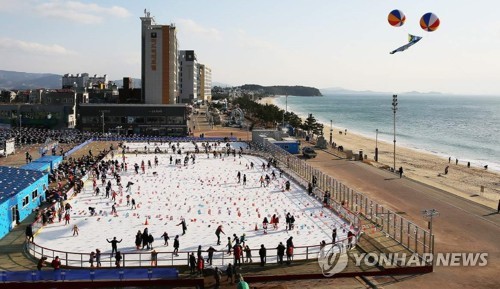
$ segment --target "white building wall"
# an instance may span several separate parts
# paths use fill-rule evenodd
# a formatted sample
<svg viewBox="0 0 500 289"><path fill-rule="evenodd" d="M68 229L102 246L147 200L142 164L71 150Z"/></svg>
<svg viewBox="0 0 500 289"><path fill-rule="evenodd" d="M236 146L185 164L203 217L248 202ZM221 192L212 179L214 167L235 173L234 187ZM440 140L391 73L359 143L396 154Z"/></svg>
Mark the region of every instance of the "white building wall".
<svg viewBox="0 0 500 289"><path fill-rule="evenodd" d="M196 54L194 54L194 58L192 61L186 59L186 55L187 51L180 51L179 56L179 62L180 66L179 75L179 98L181 103L191 103L198 99L198 64L196 58Z"/></svg>

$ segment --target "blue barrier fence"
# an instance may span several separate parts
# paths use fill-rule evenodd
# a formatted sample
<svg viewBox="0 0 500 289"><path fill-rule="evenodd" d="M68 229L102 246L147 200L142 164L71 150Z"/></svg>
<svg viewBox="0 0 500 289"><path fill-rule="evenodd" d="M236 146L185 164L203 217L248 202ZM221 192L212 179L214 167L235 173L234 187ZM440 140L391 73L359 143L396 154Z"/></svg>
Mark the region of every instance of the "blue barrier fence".
<svg viewBox="0 0 500 289"><path fill-rule="evenodd" d="M198 137L130 137L112 136L107 137L96 137L91 140L96 141L118 141L141 142L161 142L159 141L166 142L170 141L175 142L189 142L193 141L200 142L198 141L204 142L208 141L212 142L217 141L238 141L236 137L202 137L204 138Z"/></svg>
<svg viewBox="0 0 500 289"><path fill-rule="evenodd" d="M179 276L179 272L174 268L128 268L119 269L101 269L97 270L89 269L67 269L53 270L31 271L13 271L15 272L6 271L0 272L1 276L2 282L32 282L45 280L46 281L88 281L111 280L120 280L173 279L177 279Z"/></svg>
<svg viewBox="0 0 500 289"><path fill-rule="evenodd" d="M94 140L90 139L86 141L79 145L72 148L71 150L67 151L65 155L69 157L69 156L79 150L83 147L87 145L88 144Z"/></svg>

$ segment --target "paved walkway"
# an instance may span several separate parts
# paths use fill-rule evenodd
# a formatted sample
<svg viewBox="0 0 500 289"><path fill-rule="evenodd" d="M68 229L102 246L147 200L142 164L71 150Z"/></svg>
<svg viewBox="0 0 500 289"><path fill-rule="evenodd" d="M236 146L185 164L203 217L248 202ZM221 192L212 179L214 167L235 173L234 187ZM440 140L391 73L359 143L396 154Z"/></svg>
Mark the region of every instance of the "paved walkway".
<svg viewBox="0 0 500 289"><path fill-rule="evenodd" d="M434 273L424 275L399 283L394 283L396 278L378 279L373 282L388 286L385 288L435 288L439 287L454 288L500 288L500 281L497 276L500 271L500 215L490 208L486 207L444 191L405 178L401 178L391 173L360 162L345 160L319 150L317 158L306 161L311 165L341 181L349 187L361 192L387 207L404 214L418 225L425 228L427 224L420 213L424 209L436 209L441 213L434 221L433 232L435 236L435 248L437 252L484 252L489 253L489 264L485 267L436 267Z"/></svg>

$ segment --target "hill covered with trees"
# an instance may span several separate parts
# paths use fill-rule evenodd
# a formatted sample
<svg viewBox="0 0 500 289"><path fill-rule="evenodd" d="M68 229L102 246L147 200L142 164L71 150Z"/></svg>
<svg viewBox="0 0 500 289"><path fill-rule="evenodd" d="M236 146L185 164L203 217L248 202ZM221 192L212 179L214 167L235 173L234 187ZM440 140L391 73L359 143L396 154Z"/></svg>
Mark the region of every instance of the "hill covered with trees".
<svg viewBox="0 0 500 289"><path fill-rule="evenodd" d="M322 95L319 89L313 87L299 86L264 86L253 84L246 84L241 86L241 90L260 92L264 94L271 95L284 95L305 96L322 96Z"/></svg>

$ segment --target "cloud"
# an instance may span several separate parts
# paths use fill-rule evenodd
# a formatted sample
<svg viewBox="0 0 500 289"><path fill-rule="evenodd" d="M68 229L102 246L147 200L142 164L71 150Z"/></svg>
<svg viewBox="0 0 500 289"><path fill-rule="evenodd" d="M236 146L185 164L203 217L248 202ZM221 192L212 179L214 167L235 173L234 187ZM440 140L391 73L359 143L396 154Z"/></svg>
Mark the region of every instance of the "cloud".
<svg viewBox="0 0 500 289"><path fill-rule="evenodd" d="M215 28L205 27L201 25L190 19L180 19L176 21L176 24L179 28L179 33L181 33L194 36L193 38L201 37L205 38L210 39L220 40L222 37L221 32Z"/></svg>
<svg viewBox="0 0 500 289"><path fill-rule="evenodd" d="M99 23L103 21L104 18L109 16L123 18L127 17L131 15L128 10L120 6L104 7L94 3L84 3L76 1L71 1L51 0L51 1L37 5L33 9L42 16L52 18L62 18L80 23L87 24Z"/></svg>
<svg viewBox="0 0 500 289"><path fill-rule="evenodd" d="M15 39L7 38L0 38L0 50L18 51L22 51L28 53L34 54L53 55L76 55L76 52L69 50L62 46L57 44L53 44L49 45L33 42L29 42Z"/></svg>

